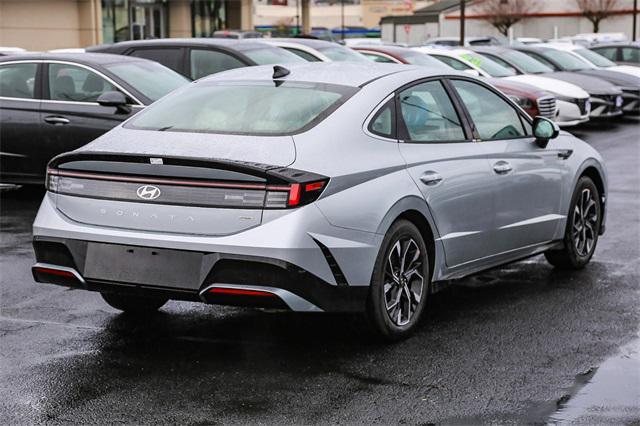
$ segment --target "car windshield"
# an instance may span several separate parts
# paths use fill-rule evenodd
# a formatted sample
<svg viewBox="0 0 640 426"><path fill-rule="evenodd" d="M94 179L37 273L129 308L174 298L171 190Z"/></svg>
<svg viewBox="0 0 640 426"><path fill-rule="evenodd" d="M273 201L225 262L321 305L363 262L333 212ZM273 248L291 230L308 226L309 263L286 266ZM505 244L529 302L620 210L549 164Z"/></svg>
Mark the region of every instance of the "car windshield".
<svg viewBox="0 0 640 426"><path fill-rule="evenodd" d="M576 53L598 67L608 68L616 66L616 64L603 56L593 51L587 49L581 48L574 51Z"/></svg>
<svg viewBox="0 0 640 426"><path fill-rule="evenodd" d="M284 135L308 129L327 116L354 94L359 89L342 85L288 82L274 84L273 82L202 82L196 85L191 85L171 95L135 116L125 127L146 130L251 135Z"/></svg>
<svg viewBox="0 0 640 426"><path fill-rule="evenodd" d="M460 57L470 63L486 72L493 77L503 77L514 76L515 73L492 60L486 57L482 56L478 54L469 52L461 54Z"/></svg>
<svg viewBox="0 0 640 426"><path fill-rule="evenodd" d="M128 61L105 65L105 68L141 93L150 100L155 101L176 89L188 83L188 79L168 68L158 63L149 61Z"/></svg>
<svg viewBox="0 0 640 426"><path fill-rule="evenodd" d="M308 62L294 54L284 49L264 45L264 47L258 47L247 49L241 49L241 52L259 65L267 65L274 64Z"/></svg>
<svg viewBox="0 0 640 426"><path fill-rule="evenodd" d="M351 49L341 46L338 45L334 46L326 47L317 49L326 56L333 61L338 62L361 62L370 63L371 61L359 53Z"/></svg>
<svg viewBox="0 0 640 426"><path fill-rule="evenodd" d="M526 73L536 74L553 72L553 69L529 56L521 52L514 50L509 50L501 53L500 52L500 56L513 63L519 68Z"/></svg>
<svg viewBox="0 0 640 426"><path fill-rule="evenodd" d="M553 50L551 51L546 51L542 53L543 56L551 61L555 62L560 67L562 71L581 71L586 70L593 69L593 67L588 65L584 60L582 60L570 53L558 50Z"/></svg>

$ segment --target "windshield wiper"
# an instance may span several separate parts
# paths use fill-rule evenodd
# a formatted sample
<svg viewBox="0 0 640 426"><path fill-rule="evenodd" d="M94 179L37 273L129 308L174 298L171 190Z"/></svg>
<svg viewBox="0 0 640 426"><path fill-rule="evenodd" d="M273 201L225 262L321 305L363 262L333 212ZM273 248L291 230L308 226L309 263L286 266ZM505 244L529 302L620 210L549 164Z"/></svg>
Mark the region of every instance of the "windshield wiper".
<svg viewBox="0 0 640 426"><path fill-rule="evenodd" d="M164 131L169 130L174 127L173 125L169 125L169 126L162 127L156 130L159 131Z"/></svg>

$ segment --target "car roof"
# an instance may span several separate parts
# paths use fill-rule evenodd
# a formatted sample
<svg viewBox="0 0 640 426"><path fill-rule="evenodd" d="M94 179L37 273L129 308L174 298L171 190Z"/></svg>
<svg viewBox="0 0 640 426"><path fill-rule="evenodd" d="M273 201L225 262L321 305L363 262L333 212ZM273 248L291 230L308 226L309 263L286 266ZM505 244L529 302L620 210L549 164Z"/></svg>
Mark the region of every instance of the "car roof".
<svg viewBox="0 0 640 426"><path fill-rule="evenodd" d="M598 43L589 47L589 48L594 49L594 48L613 47L631 47L640 48L640 42L607 42L603 43Z"/></svg>
<svg viewBox="0 0 640 426"><path fill-rule="evenodd" d="M104 65L114 63L147 61L146 59L105 53L33 53L29 54L22 54L14 56L6 56L0 58L0 62L39 60L53 60L74 62L82 64L99 65Z"/></svg>
<svg viewBox="0 0 640 426"><path fill-rule="evenodd" d="M412 70L419 70L426 71L425 77L432 75L438 75L442 73L442 69L433 69L432 73L429 73L429 67L420 67L408 65L375 63L373 61L369 64L362 63L330 62L322 62L286 64L285 68L289 70L290 74L283 78L283 81L310 82L360 87L370 82L386 76ZM269 65L264 65L231 70L215 74L204 78L198 81L271 81L275 66Z"/></svg>
<svg viewBox="0 0 640 426"><path fill-rule="evenodd" d="M314 39L304 38L271 38L271 40L278 41L300 44L317 49L320 49L330 47L334 47L338 46L343 48L344 46L338 44L330 41Z"/></svg>
<svg viewBox="0 0 640 426"><path fill-rule="evenodd" d="M355 50L367 50L401 56L408 53L414 53L415 55L415 50L407 47L398 46L392 45L365 45L361 45L351 46Z"/></svg>
<svg viewBox="0 0 640 426"><path fill-rule="evenodd" d="M168 38L164 39L134 40L120 42L112 44L106 44L89 47L88 50L93 50L108 49L116 47L122 49L130 47L137 47L144 46L148 47L161 46L182 46L186 45L195 46L223 46L232 49L244 50L245 49L264 47L264 44L258 44L258 39L248 39L244 40L221 38Z"/></svg>

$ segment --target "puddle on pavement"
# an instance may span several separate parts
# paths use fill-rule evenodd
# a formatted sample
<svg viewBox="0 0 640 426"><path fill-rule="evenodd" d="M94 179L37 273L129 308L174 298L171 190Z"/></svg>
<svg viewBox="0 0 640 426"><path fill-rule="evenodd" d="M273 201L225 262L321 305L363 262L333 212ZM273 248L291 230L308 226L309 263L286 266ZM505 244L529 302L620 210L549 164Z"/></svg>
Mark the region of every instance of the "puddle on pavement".
<svg viewBox="0 0 640 426"><path fill-rule="evenodd" d="M558 408L547 420L547 424L552 425L575 424L628 424L640 421L640 338L621 348L618 354L606 360L596 369L592 369L577 376L576 383L567 394L558 400L557 404Z"/></svg>

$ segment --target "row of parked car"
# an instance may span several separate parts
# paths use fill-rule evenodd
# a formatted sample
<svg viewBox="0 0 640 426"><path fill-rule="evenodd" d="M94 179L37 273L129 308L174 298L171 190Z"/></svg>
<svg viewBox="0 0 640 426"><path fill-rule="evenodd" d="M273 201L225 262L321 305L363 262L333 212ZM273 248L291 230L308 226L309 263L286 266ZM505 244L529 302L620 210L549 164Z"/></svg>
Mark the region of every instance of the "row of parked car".
<svg viewBox="0 0 640 426"><path fill-rule="evenodd" d="M231 69L259 65L313 62L380 62L432 67L446 73L453 69L486 78L530 115L548 117L564 128L593 119L640 113L640 67L620 66L585 48L565 43L513 46L475 46L467 48L433 46L409 47L359 44L351 48L330 42L311 39L280 39L238 40L209 38L205 39L161 39L123 42L55 53L14 53L0 58L0 138L3 144L0 159L1 180L5 183L38 183L43 181L47 162L57 154L78 148L106 132L164 95L193 80Z"/></svg>

